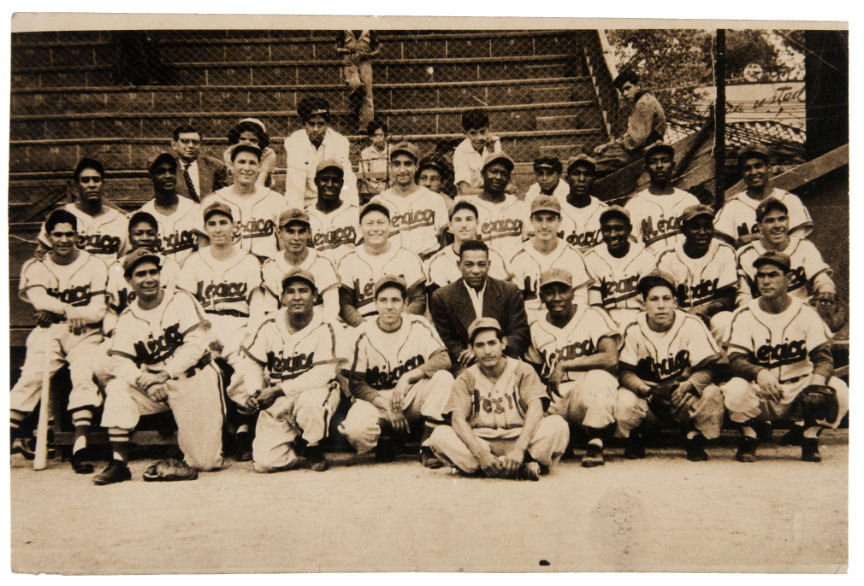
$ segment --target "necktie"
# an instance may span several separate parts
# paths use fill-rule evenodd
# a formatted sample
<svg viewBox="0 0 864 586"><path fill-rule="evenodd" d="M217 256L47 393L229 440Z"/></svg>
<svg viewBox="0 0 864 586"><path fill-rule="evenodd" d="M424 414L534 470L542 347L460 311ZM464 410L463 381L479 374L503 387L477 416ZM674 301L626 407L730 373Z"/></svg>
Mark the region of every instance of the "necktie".
<svg viewBox="0 0 864 586"><path fill-rule="evenodd" d="M184 164L183 176L184 174L184 180L187 187L187 191L191 198L198 202L199 198L193 182L191 177L188 171L189 166Z"/></svg>

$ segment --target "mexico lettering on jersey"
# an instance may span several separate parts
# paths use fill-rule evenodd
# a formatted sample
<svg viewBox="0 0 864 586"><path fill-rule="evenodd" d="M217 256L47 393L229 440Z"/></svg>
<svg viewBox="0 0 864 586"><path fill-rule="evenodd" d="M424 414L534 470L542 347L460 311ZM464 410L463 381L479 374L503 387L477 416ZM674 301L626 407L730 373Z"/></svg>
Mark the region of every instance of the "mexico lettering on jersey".
<svg viewBox="0 0 864 586"><path fill-rule="evenodd" d="M351 292L355 306L363 317L377 314L374 303L374 286L378 279L389 274L400 276L405 280L409 289L425 282L426 278L422 262L416 254L408 250L391 245L388 251L379 255L369 254L362 245L341 259L337 271L343 287Z"/></svg>
<svg viewBox="0 0 864 586"><path fill-rule="evenodd" d="M530 209L526 203L508 194L501 203L489 202L478 196L460 196L456 198L454 203L465 200L473 204L478 209L478 238L486 243L489 248L494 249L505 259L511 258L522 246L527 225L530 214Z"/></svg>
<svg viewBox="0 0 864 586"><path fill-rule="evenodd" d="M78 209L75 203L69 203L60 208L76 216L77 223L77 230L76 248L85 251L103 261L107 266L114 262L122 252L126 245L128 230L128 222L122 213L111 207L103 206L101 215L92 216ZM38 239L44 246L51 248L43 222Z"/></svg>
<svg viewBox="0 0 864 586"><path fill-rule="evenodd" d="M749 197L745 191L737 194L727 201L720 210L715 218L714 225L717 235L731 243L740 237L760 232L756 220L756 210L761 201ZM768 196L779 200L788 208L789 232L800 231L799 236L809 234L813 223L809 212L797 196L782 189L774 188Z"/></svg>
<svg viewBox="0 0 864 586"><path fill-rule="evenodd" d="M683 239L681 232L681 216L686 208L701 203L695 196L685 191L674 188L673 193L666 195L653 195L646 189L636 194L626 202L625 207L630 214L633 227L633 236L640 241L653 253L657 255L664 250L670 248Z"/></svg>
<svg viewBox="0 0 864 586"><path fill-rule="evenodd" d="M47 253L42 260L30 259L23 265L19 285L19 298L29 303L28 292L37 287L45 290L48 295L61 302L76 307L88 306L94 297L105 294L107 275L107 269L103 261L85 251L80 251L77 259L68 265L60 265L53 262Z"/></svg>
<svg viewBox="0 0 864 586"><path fill-rule="evenodd" d="M206 209L213 201L221 201L231 208L235 226L233 243L259 257L272 257L278 254L276 234L280 214L287 207L284 196L258 185L254 193L247 195L240 195L234 192L234 186L227 186L206 197L201 204L201 210Z"/></svg>
<svg viewBox="0 0 864 586"><path fill-rule="evenodd" d="M156 209L155 200L147 201L138 211L148 212L156 219L158 226L158 244L155 251L167 257L172 258L181 265L197 246L199 233L203 233L203 222L201 208L199 204L185 197L178 197L178 205L172 214L165 214Z"/></svg>
<svg viewBox="0 0 864 586"><path fill-rule="evenodd" d="M809 297L808 287L818 275L824 274L830 277L832 273L831 269L824 261L821 254L810 240L791 237L789 243L782 252L790 257L791 276L787 291L793 296L806 301ZM759 296L755 278L757 269L753 267L753 262L768 251L761 241L754 241L738 250L737 266L739 281L739 291L738 304L741 305L751 298L755 298Z"/></svg>
<svg viewBox="0 0 864 586"><path fill-rule="evenodd" d="M359 238L359 210L357 206L343 202L338 209L326 214L313 205L306 209L309 216L312 239L312 246L321 254L327 258L336 266L345 255L353 250Z"/></svg>
<svg viewBox="0 0 864 586"><path fill-rule="evenodd" d="M830 333L815 309L792 297L790 307L778 314L770 314L760 309L758 300L754 299L735 310L732 318L728 343L730 357L740 353L745 354L751 362L769 369L781 383L809 375L813 372L813 365L809 357L811 352L818 347L830 342Z"/></svg>
<svg viewBox="0 0 864 586"><path fill-rule="evenodd" d="M427 287L442 287L461 278L462 274L458 266L459 256L454 250L452 245L448 245L433 255L427 262L428 279L426 283ZM506 263L498 252L490 249L489 254L489 277L501 280L510 280L511 276Z"/></svg>
<svg viewBox="0 0 864 586"><path fill-rule="evenodd" d="M331 380L336 376L336 335L332 325L322 320L317 313L306 327L294 333L287 328L285 311L279 311L261 323L244 350L248 356L264 369L265 380L274 386L301 376L316 367L321 366L332 370Z"/></svg>
<svg viewBox="0 0 864 586"><path fill-rule="evenodd" d="M140 368L147 366L149 371L164 369L167 361L183 346L189 333L200 328L206 328L208 324L201 307L191 294L177 289L165 295L159 306L147 310L141 309L137 302L130 304L118 318L109 355L123 357L133 361ZM209 351L204 345L197 349L202 357Z"/></svg>
<svg viewBox="0 0 864 586"><path fill-rule="evenodd" d="M194 253L187 259L177 280L177 287L193 294L205 312L236 317L249 317L249 303L252 292L261 285L261 267L257 258L245 251L234 249L232 256L225 260L217 260L213 256L209 245Z"/></svg>
<svg viewBox="0 0 864 586"><path fill-rule="evenodd" d="M585 255L585 262L592 281L589 287L589 303L603 307L619 325L627 325L642 308L642 301L636 286L640 278L656 268L656 257L639 242L631 243L627 254L620 258L612 256L605 245L595 247Z"/></svg>
<svg viewBox="0 0 864 586"><path fill-rule="evenodd" d="M526 310L539 310L544 308L543 304L539 297L539 280L541 273L554 268L560 268L568 270L573 276L573 289L587 288L590 279L582 256L575 248L571 247L561 240L557 239L556 248L548 254L539 253L533 245L532 241L526 242L523 248L514 255L508 263L512 276L512 280L522 292ZM587 290L584 298L587 300Z"/></svg>
<svg viewBox="0 0 864 586"><path fill-rule="evenodd" d="M422 258L432 254L440 248L438 237L440 233L448 224L448 210L441 196L422 186L418 186L415 192L407 196L399 195L392 187L370 200L386 206L390 212L391 229L390 240L392 245L400 246L416 253Z"/></svg>
<svg viewBox="0 0 864 586"><path fill-rule="evenodd" d="M562 229L566 221L570 227L562 236L567 243L584 253L602 242L602 235L600 229L600 216L609 206L591 195L589 205L583 208L579 208L566 201L562 202Z"/></svg>
<svg viewBox="0 0 864 586"><path fill-rule="evenodd" d="M109 267L106 292L109 307L118 314L124 310L130 303L136 299L136 294L129 284L124 275L123 266L124 257L113 264ZM173 258L160 255L161 259L160 283L163 291L168 292L173 290L180 272L180 267Z"/></svg>
<svg viewBox="0 0 864 586"><path fill-rule="evenodd" d="M266 260L263 264L261 270L264 291L270 298L275 298L277 307L281 307L282 281L287 273L299 268L308 271L314 277L318 294L317 304L322 303L321 296L326 292L339 286L340 282L332 263L322 255L317 253L314 249L308 249L308 256L298 265L293 265L286 260L283 254Z"/></svg>
<svg viewBox="0 0 864 586"><path fill-rule="evenodd" d="M526 354L526 359L535 364L542 364L543 377L549 375L557 362L597 354L601 340L608 337L614 339L617 348L619 336L618 327L604 310L600 308L580 305L568 323L561 329L548 321L545 316L534 321L530 326L531 344ZM573 380L573 371L565 370L563 381Z"/></svg>
<svg viewBox="0 0 864 586"><path fill-rule="evenodd" d="M636 319L624 328L622 347L619 354L619 362L633 370L643 380L656 383L687 378L693 370L702 370L721 356L721 350L700 318L675 309L675 319L671 328L664 332L654 332L647 324L647 315L644 311L638 314Z"/></svg>
<svg viewBox="0 0 864 586"><path fill-rule="evenodd" d="M436 330L428 320L418 315L403 314L401 327L393 332L386 332L380 329L376 320L367 320L357 328L357 337L350 372L355 376L360 377L371 387L376 390L389 390L395 387L401 376L427 362L432 355L446 350Z"/></svg>
<svg viewBox="0 0 864 586"><path fill-rule="evenodd" d="M529 403L535 399L548 400L545 386L531 366L524 362L504 356L505 366L503 373L494 382L485 376L477 364L472 365L460 373L455 382L448 407L448 412L459 412L465 415L469 424L478 436L486 439L505 438L517 438L521 432Z"/></svg>
<svg viewBox="0 0 864 586"><path fill-rule="evenodd" d="M707 252L703 257L696 259L690 257L683 251L683 244L677 244L673 249L662 252L657 261L658 268L674 277L677 287L676 295L680 306L684 309L694 308L712 302L718 298L717 292L726 287L736 286L737 282L736 259L735 250L730 246L715 239L711 243Z"/></svg>

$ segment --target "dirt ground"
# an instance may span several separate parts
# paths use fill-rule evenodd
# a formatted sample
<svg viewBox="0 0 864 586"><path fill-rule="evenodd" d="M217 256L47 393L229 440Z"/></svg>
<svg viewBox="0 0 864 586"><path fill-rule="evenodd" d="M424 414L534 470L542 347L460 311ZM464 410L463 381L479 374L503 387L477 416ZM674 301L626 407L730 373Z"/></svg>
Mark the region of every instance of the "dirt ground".
<svg viewBox="0 0 864 586"><path fill-rule="evenodd" d="M11 462L11 555L13 572L94 573L416 571L684 571L845 572L847 561L848 434L825 438L822 464L799 462L799 448L761 447L759 463L746 465L734 462L732 445L710 448L708 463L690 463L672 449L650 453L648 460L632 462L618 457L620 450L611 450L605 467L586 470L567 460L537 483L467 478L452 475L447 468L431 471L406 458L389 465L353 464L350 454L328 455L337 461L325 474L302 470L266 475L254 474L249 463L226 462L226 470L204 474L195 482L156 484L140 481L149 460L132 461L133 481L97 488L89 477L75 476L67 464L53 461L47 471L36 473L17 455Z"/></svg>

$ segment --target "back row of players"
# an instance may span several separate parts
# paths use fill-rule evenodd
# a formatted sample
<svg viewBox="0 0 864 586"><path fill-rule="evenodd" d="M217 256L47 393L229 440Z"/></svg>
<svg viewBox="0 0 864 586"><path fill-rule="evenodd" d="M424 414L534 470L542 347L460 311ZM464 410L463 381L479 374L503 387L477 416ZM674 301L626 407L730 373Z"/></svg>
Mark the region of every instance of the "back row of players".
<svg viewBox="0 0 864 586"><path fill-rule="evenodd" d="M612 424L625 436L665 397L675 416L688 412L687 446L690 459L704 459L703 441L719 434L723 408L701 368L721 355L718 344L737 339L733 318L749 310L768 331L764 339L753 337L753 323L739 344L756 367L740 371L783 407L770 416L787 415L800 391L815 381L839 388L830 420L835 425L843 415L845 385L831 377L830 334L818 318L799 331L787 325L817 315L801 301L835 297L829 269L807 236L813 225L798 197L769 186L769 154L759 145L742 150L738 160L749 189L728 202L717 214L671 184L674 149L658 142L644 151L651 184L621 207L606 205L590 194L596 164L583 154L567 162L568 191L546 180L523 201L507 192L514 163L504 152L487 153L481 166L482 194L451 199L416 184L418 152L405 142L390 149L391 187L361 208L343 201L344 169L337 161L321 161L315 175L317 199L297 203L258 184L261 150L241 143L230 152L234 182L196 203L176 194L177 158L162 152L148 165L155 197L128 218L102 203L103 167L86 158L75 170L79 199L51 215L40 237L42 251L22 268L21 293L36 308L39 327L28 337L27 360L13 392L11 417L13 437L38 400L41 365L69 362L74 385L69 404L76 430L72 464L78 472L93 470L84 459L87 432L101 400L93 372L108 392L101 425L110 428L116 458L96 480L112 482L128 475L123 449L140 413L162 409L172 387L218 393L216 402L200 399L185 404L193 413L178 421L181 448L191 469L180 461L148 471L154 479L186 475L221 462L221 443L197 427L221 409L221 393L208 348L234 369L228 394L240 408L239 436L245 439L259 409L253 454L257 470L293 467L300 451L318 469L326 467L319 444L340 398L335 375L308 383L325 348L310 352L303 344L332 344L326 364L342 358L354 404L341 428L359 452L376 447L383 427L395 435L407 428L403 409L437 424L452 403L448 370L455 371L479 414L504 414L475 427L498 429L511 439L529 401L510 395L476 353L479 332L498 332L501 354L537 362L543 385L520 370L517 380L549 388L561 415L591 431L583 465L602 464L602 439ZM765 266L780 269L784 297L777 313L750 300L763 294L756 275ZM286 399L295 390L316 388L318 394L276 410L260 398L265 388L279 388ZM602 417L576 392L560 393L565 379L597 400L598 393L626 407L615 417L607 404ZM461 461L426 437L423 458L429 464ZM799 429L806 459L818 459L816 424ZM655 293L649 284L669 287L668 299L654 315L641 313ZM524 474L527 465L508 451L489 466ZM739 459L750 460L756 446L751 425L744 425ZM555 159L537 160L538 177L563 170ZM738 419L756 418L746 384ZM406 397L422 381L427 392L416 402ZM633 395L617 392L619 380L602 370L615 372L621 359L620 384ZM628 454L640 454L639 434L632 434ZM196 376L216 376L214 384L190 384ZM209 321L213 329L197 340L200 322ZM140 265L154 275L135 281ZM475 318L497 317L478 330ZM702 321L668 307L674 297L679 307ZM433 327L424 319L428 294ZM707 323L713 335L697 341ZM535 458L546 467L558 457ZM106 354L128 360L93 360ZM290 319L304 315L295 331ZM14 448L28 452L19 436ZM522 298L512 303L513 284ZM453 425L460 442L471 444ZM413 353L415 344L432 346Z"/></svg>

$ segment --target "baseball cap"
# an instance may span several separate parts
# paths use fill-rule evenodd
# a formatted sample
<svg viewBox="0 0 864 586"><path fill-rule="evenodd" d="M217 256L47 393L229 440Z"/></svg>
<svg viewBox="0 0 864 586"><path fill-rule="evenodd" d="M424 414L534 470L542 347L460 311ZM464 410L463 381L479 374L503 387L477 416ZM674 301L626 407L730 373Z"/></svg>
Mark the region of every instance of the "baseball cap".
<svg viewBox="0 0 864 586"><path fill-rule="evenodd" d="M161 151L154 156L149 159L147 168L148 172L152 172L155 166L159 163L163 161L170 161L176 168L177 164L176 156L172 153L168 151Z"/></svg>
<svg viewBox="0 0 864 586"><path fill-rule="evenodd" d="M223 202L219 201L214 201L205 208L203 212L203 217L205 222L212 214L219 213L225 215L233 221L233 215L231 209L228 205Z"/></svg>
<svg viewBox="0 0 864 586"><path fill-rule="evenodd" d="M539 170L541 168L547 168L552 170L555 172L560 172L562 167L560 161L557 157L549 155L542 155L535 158L533 163L533 167L535 171Z"/></svg>
<svg viewBox="0 0 864 586"><path fill-rule="evenodd" d="M477 319L476 319L469 325L468 334L469 342L473 342L474 336L478 331L488 329L493 329L502 334L502 330L500 324L496 319L489 317L482 317Z"/></svg>
<svg viewBox="0 0 864 586"><path fill-rule="evenodd" d="M482 169L484 170L493 163L498 162L503 162L508 168L511 173L516 165L511 157L503 151L496 153L487 153L483 160Z"/></svg>
<svg viewBox="0 0 864 586"><path fill-rule="evenodd" d="M333 168L339 170L340 174L344 175L344 171L342 165L337 161L333 159L328 159L320 161L316 168L316 176L326 169Z"/></svg>
<svg viewBox="0 0 864 586"><path fill-rule="evenodd" d="M383 276L375 283L374 290L374 294L376 298L380 290L388 286L394 286L401 290L404 296L407 296L407 285L404 279L397 275L388 274Z"/></svg>
<svg viewBox="0 0 864 586"><path fill-rule="evenodd" d="M427 155L420 160L418 164L418 173L426 169L434 169L443 177L447 171L447 167L446 162L443 161L438 157L434 155Z"/></svg>
<svg viewBox="0 0 864 586"><path fill-rule="evenodd" d="M658 140L645 148L644 154L644 158L647 160L650 155L659 152L667 152L674 160L675 151L673 147L669 144L665 143L661 140Z"/></svg>
<svg viewBox="0 0 864 586"><path fill-rule="evenodd" d="M244 118L239 121L240 124L247 123L251 123L256 125L260 128L262 132L266 132L266 127L264 123L260 120L255 118Z"/></svg>
<svg viewBox="0 0 864 586"><path fill-rule="evenodd" d="M303 210L296 208L285 210L280 213L278 224L280 228L293 222L304 224L308 227L312 225L310 225L309 215Z"/></svg>
<svg viewBox="0 0 864 586"><path fill-rule="evenodd" d="M551 196L539 195L532 201L530 209L530 216L541 211L546 211L555 213L561 216L561 206L557 198Z"/></svg>
<svg viewBox="0 0 864 586"><path fill-rule="evenodd" d="M660 285L668 286L671 291L675 292L676 288L676 283L674 278L667 272L655 269L641 277L637 285L637 289L639 293L644 295L654 287Z"/></svg>
<svg viewBox="0 0 864 586"><path fill-rule="evenodd" d="M419 156L417 147L409 142L404 141L398 143L391 148L390 153L390 161L399 153L406 154L412 158L416 164L418 160Z"/></svg>
<svg viewBox="0 0 864 586"><path fill-rule="evenodd" d="M378 211L382 213L389 219L390 215L389 208L383 204L375 201L371 201L361 208L359 215L358 221L362 221L363 217L370 212L374 211Z"/></svg>
<svg viewBox="0 0 864 586"><path fill-rule="evenodd" d="M258 159L260 161L262 154L262 150L254 145L239 143L232 147L231 156L230 154L232 163L240 153L244 152L248 152L254 154Z"/></svg>
<svg viewBox="0 0 864 586"><path fill-rule="evenodd" d="M124 276L128 277L136 266L146 261L150 261L155 263L157 267L161 270L161 257L155 253L143 247L134 250L123 259L123 266Z"/></svg>
<svg viewBox="0 0 864 586"><path fill-rule="evenodd" d="M591 167L593 173L596 171L596 162L593 158L588 155L584 153L580 153L570 158L567 163L567 172L570 173L571 169L576 165L580 163L586 164Z"/></svg>
<svg viewBox="0 0 864 586"><path fill-rule="evenodd" d="M456 201L450 213L450 218L452 218L458 210L463 209L468 209L474 213L475 217L479 217L478 209L475 205L466 199L461 199Z"/></svg>
<svg viewBox="0 0 864 586"><path fill-rule="evenodd" d="M624 207L617 205L612 205L602 212L600 216L600 222L601 224L607 219L614 216L620 217L625 219L629 225L631 221L630 214Z"/></svg>
<svg viewBox="0 0 864 586"><path fill-rule="evenodd" d="M791 260L789 256L781 252L771 251L772 252L767 252L756 259L753 263L753 268L758 268L764 265L769 264L774 265L780 268L785 272L789 272L791 269Z"/></svg>
<svg viewBox="0 0 864 586"><path fill-rule="evenodd" d="M682 214L682 222L686 222L700 216L709 216L713 218L715 215L714 209L709 206L703 204L700 204L687 207Z"/></svg>
<svg viewBox="0 0 864 586"><path fill-rule="evenodd" d="M771 154L769 150L763 145L756 143L753 143L746 145L739 150L737 156L737 160L739 167L742 165L747 158L758 158L763 159L766 163L770 163Z"/></svg>
<svg viewBox="0 0 864 586"><path fill-rule="evenodd" d="M572 274L567 270L559 268L555 268L545 271L540 274L539 285L540 288L553 283L562 283L569 287L572 287Z"/></svg>
<svg viewBox="0 0 864 586"><path fill-rule="evenodd" d="M769 197L760 202L756 209L756 221L761 222L765 215L770 211L774 209L780 210L787 214L788 214L788 208L783 202L776 198L772 197Z"/></svg>
<svg viewBox="0 0 864 586"><path fill-rule="evenodd" d="M305 281L311 285L313 289L316 289L316 285L314 277L310 272L300 268L296 268L286 273L282 280L282 290L284 291L288 283L295 280L301 280Z"/></svg>

